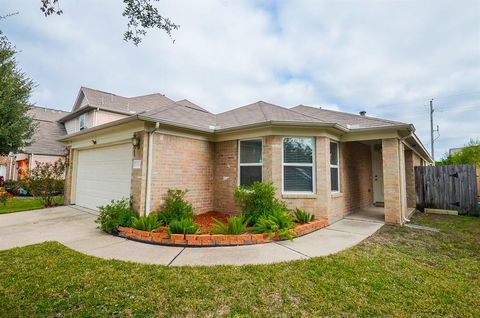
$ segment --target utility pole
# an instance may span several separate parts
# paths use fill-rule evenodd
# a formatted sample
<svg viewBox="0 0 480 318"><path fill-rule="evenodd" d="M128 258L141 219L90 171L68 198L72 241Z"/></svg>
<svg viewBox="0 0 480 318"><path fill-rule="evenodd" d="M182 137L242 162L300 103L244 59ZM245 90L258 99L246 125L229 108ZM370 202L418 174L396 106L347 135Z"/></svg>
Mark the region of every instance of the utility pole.
<svg viewBox="0 0 480 318"><path fill-rule="evenodd" d="M433 115L434 111L433 104L433 99L431 99L430 102L430 117L431 135L431 155L434 162L435 162L434 147L434 137L433 120Z"/></svg>

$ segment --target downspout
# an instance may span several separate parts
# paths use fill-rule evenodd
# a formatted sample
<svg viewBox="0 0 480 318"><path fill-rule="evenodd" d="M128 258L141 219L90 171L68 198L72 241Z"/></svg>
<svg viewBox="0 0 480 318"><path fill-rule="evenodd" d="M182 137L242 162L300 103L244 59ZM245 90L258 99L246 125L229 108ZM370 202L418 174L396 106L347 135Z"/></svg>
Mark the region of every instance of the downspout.
<svg viewBox="0 0 480 318"><path fill-rule="evenodd" d="M410 131L408 135L399 139L400 140L398 148L400 158L403 158L403 160L399 160L400 175L400 179L401 201L401 216L402 222L410 222L410 220L405 217L406 202L406 188L405 181L406 177L405 172L405 157L404 152L401 146L403 144L407 145L406 144L405 140L408 138L412 137L414 131ZM402 166L403 163L403 168Z"/></svg>
<svg viewBox="0 0 480 318"><path fill-rule="evenodd" d="M159 123L157 122L154 129L148 131L148 136L147 159L147 167L146 184L146 188L145 211L145 215L148 215L150 213L151 203L151 186L152 172L153 150L153 133L159 129Z"/></svg>
<svg viewBox="0 0 480 318"><path fill-rule="evenodd" d="M97 108L94 112L94 120L93 127L97 126L97 119L99 108Z"/></svg>

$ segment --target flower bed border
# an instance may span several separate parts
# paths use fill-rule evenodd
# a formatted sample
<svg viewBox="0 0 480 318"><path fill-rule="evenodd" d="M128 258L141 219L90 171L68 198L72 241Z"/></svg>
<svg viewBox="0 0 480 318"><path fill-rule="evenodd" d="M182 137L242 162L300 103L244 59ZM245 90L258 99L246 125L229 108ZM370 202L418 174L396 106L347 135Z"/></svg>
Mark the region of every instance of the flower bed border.
<svg viewBox="0 0 480 318"><path fill-rule="evenodd" d="M269 234L258 234L246 233L238 235L208 234L170 234L163 232L159 233L143 231L132 228L119 226L117 229L120 237L152 244L175 246L192 246L196 247L215 246L229 246L248 245L259 244L281 240L275 232L269 238ZM296 236L300 236L311 233L328 225L327 220L315 220L308 223L295 226L291 231Z"/></svg>

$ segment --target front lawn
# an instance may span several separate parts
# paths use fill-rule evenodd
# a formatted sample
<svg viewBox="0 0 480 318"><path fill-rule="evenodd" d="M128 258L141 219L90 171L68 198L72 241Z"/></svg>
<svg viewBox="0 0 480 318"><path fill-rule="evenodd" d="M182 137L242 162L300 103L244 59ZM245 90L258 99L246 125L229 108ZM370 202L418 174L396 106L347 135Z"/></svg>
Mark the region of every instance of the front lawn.
<svg viewBox="0 0 480 318"><path fill-rule="evenodd" d="M270 265L199 267L168 267L99 259L84 255L52 242L0 252L0 309L6 317L29 316L88 316L121 317L130 316L147 317L151 316L172 317L252 317L351 316L436 317L441 316L480 317L480 218L420 214L413 218L414 223L441 228L439 233L389 226L385 226L375 235L353 248L332 256Z"/></svg>
<svg viewBox="0 0 480 318"><path fill-rule="evenodd" d="M13 198L9 198L6 205L0 204L0 214L32 210L44 208L44 206L41 201L35 198L29 197L15 197ZM59 197L55 199L56 205L63 205L63 197Z"/></svg>

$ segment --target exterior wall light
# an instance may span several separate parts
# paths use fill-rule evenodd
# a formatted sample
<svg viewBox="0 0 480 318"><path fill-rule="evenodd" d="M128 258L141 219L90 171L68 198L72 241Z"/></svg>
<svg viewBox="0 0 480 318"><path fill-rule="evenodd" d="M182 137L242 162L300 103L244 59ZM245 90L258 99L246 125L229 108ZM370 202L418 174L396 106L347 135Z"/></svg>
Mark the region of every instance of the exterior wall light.
<svg viewBox="0 0 480 318"><path fill-rule="evenodd" d="M132 144L135 148L139 146L140 141L138 137L134 136L132 139Z"/></svg>

